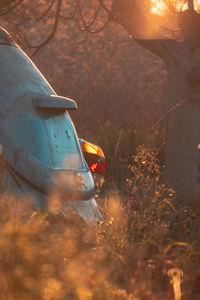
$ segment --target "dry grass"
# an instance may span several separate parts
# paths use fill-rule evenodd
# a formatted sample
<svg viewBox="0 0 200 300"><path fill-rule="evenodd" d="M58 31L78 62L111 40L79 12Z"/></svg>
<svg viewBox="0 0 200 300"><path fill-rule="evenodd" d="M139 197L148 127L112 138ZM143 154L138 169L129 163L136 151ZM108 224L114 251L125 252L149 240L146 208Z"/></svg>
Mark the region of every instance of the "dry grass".
<svg viewBox="0 0 200 300"><path fill-rule="evenodd" d="M1 196L0 247L0 299L13 300L59 300L63 299L92 300L136 300L148 299L152 300L169 299L200 299L199 279L200 275L200 216L198 211L191 208L179 208L174 205L175 193L159 183L160 170L155 153L143 146L138 148L134 160L134 165L129 166L131 175L127 179L122 192L122 199L118 194L106 196L102 210L104 215L104 221L94 227L89 226L79 217L72 212L71 217L66 219L62 215L30 211L21 204L21 199L17 199L7 193Z"/></svg>

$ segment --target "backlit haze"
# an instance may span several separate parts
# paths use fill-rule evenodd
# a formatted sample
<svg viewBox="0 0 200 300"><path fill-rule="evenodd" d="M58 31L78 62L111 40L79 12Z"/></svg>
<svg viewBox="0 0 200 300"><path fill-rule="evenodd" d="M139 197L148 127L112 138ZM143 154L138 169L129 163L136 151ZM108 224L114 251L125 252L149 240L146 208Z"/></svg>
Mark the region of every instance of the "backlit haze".
<svg viewBox="0 0 200 300"><path fill-rule="evenodd" d="M162 16L163 15L168 12L168 8L166 3L169 1L161 0L151 0L152 7L151 8L151 13ZM174 6L177 11L183 11L187 9L188 7L188 5L186 1L170 1L173 6ZM200 9L200 0L195 0L194 3L195 10L199 11Z"/></svg>

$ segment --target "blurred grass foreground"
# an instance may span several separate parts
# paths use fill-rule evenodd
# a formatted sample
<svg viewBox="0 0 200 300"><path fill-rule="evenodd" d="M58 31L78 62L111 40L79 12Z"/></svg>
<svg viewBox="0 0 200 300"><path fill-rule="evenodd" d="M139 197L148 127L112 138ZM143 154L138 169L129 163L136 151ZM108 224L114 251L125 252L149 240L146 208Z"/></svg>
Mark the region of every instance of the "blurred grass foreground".
<svg viewBox="0 0 200 300"><path fill-rule="evenodd" d="M23 206L23 199L17 198L8 192L1 195L0 204L1 209L0 230L0 300L15 300L74 300L131 300L200 299L200 216L199 211L185 207L176 207L174 203L175 195L173 191L160 184L160 177L161 173L156 154L147 147L139 146L129 167L129 175L126 179L121 193L116 193L107 189L104 199L100 201L104 221L94 226L87 225L82 219L71 211L70 217L66 218L61 214L53 211L45 212L34 212Z"/></svg>

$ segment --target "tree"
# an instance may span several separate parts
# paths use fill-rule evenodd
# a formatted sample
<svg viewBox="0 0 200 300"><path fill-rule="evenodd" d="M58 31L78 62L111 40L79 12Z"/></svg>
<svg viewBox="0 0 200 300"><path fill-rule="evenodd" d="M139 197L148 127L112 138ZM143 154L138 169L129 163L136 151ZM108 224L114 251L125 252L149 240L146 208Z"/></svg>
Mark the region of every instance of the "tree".
<svg viewBox="0 0 200 300"><path fill-rule="evenodd" d="M200 108L199 104L200 96L200 37L199 33L200 21L200 16L194 9L194 4L192 0L188 1L188 8L185 10L176 11L177 0L174 5L168 1L168 13L171 13L176 21L179 31L179 36L175 38L166 37L160 32L152 30L152 24L155 20L155 16L145 16L143 8L137 4L137 1L131 0L124 2L120 0L114 0L112 8L113 15L113 19L124 27L135 39L139 44L148 49L161 58L164 62L168 72L168 81L167 98L172 107L181 101L182 103L178 110L171 111L168 126L168 139L166 147L166 154L164 174L164 178L165 182L175 189L178 197L182 203L188 200L196 202L198 194L198 171L200 132ZM148 26L151 32L147 39L144 36L144 30L139 27L137 23L139 18ZM136 12L139 16L137 19Z"/></svg>
<svg viewBox="0 0 200 300"><path fill-rule="evenodd" d="M34 55L52 39L57 31L59 23L76 20L80 30L85 32L88 34L94 34L103 30L107 25L110 20L110 16L111 12L108 7L111 6L111 0L104 0L85 1L81 0L69 1L67 3L63 0L50 0L46 1L44 0L31 2L30 0L0 0L0 16L6 15L14 10L18 15L21 24L27 24L25 26L34 28L40 27L41 36L35 39L40 41L36 43L32 42L33 38L31 37L31 43L27 33L25 39L26 45L32 50L32 55ZM46 28L45 35L41 26L42 25Z"/></svg>

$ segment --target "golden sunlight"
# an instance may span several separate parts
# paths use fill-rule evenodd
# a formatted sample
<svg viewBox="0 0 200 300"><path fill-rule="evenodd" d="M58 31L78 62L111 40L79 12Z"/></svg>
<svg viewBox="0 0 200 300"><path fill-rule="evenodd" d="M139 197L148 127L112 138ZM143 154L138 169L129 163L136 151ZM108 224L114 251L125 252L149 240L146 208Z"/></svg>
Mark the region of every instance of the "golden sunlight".
<svg viewBox="0 0 200 300"><path fill-rule="evenodd" d="M165 3L165 1L161 0L151 0L152 5L151 12L151 13L159 15L163 15L167 9L167 7Z"/></svg>
<svg viewBox="0 0 200 300"><path fill-rule="evenodd" d="M194 3L195 6L195 10L200 11L200 0L195 0Z"/></svg>
<svg viewBox="0 0 200 300"><path fill-rule="evenodd" d="M151 5L152 3L151 9L151 13L158 15L164 15L167 11L167 7L166 0L151 0ZM173 4L177 11L183 11L187 9L188 7L188 3L187 5L186 1L180 0L174 0L176 1L171 1L172 5ZM200 11L200 0L194 0L194 6L196 11Z"/></svg>

